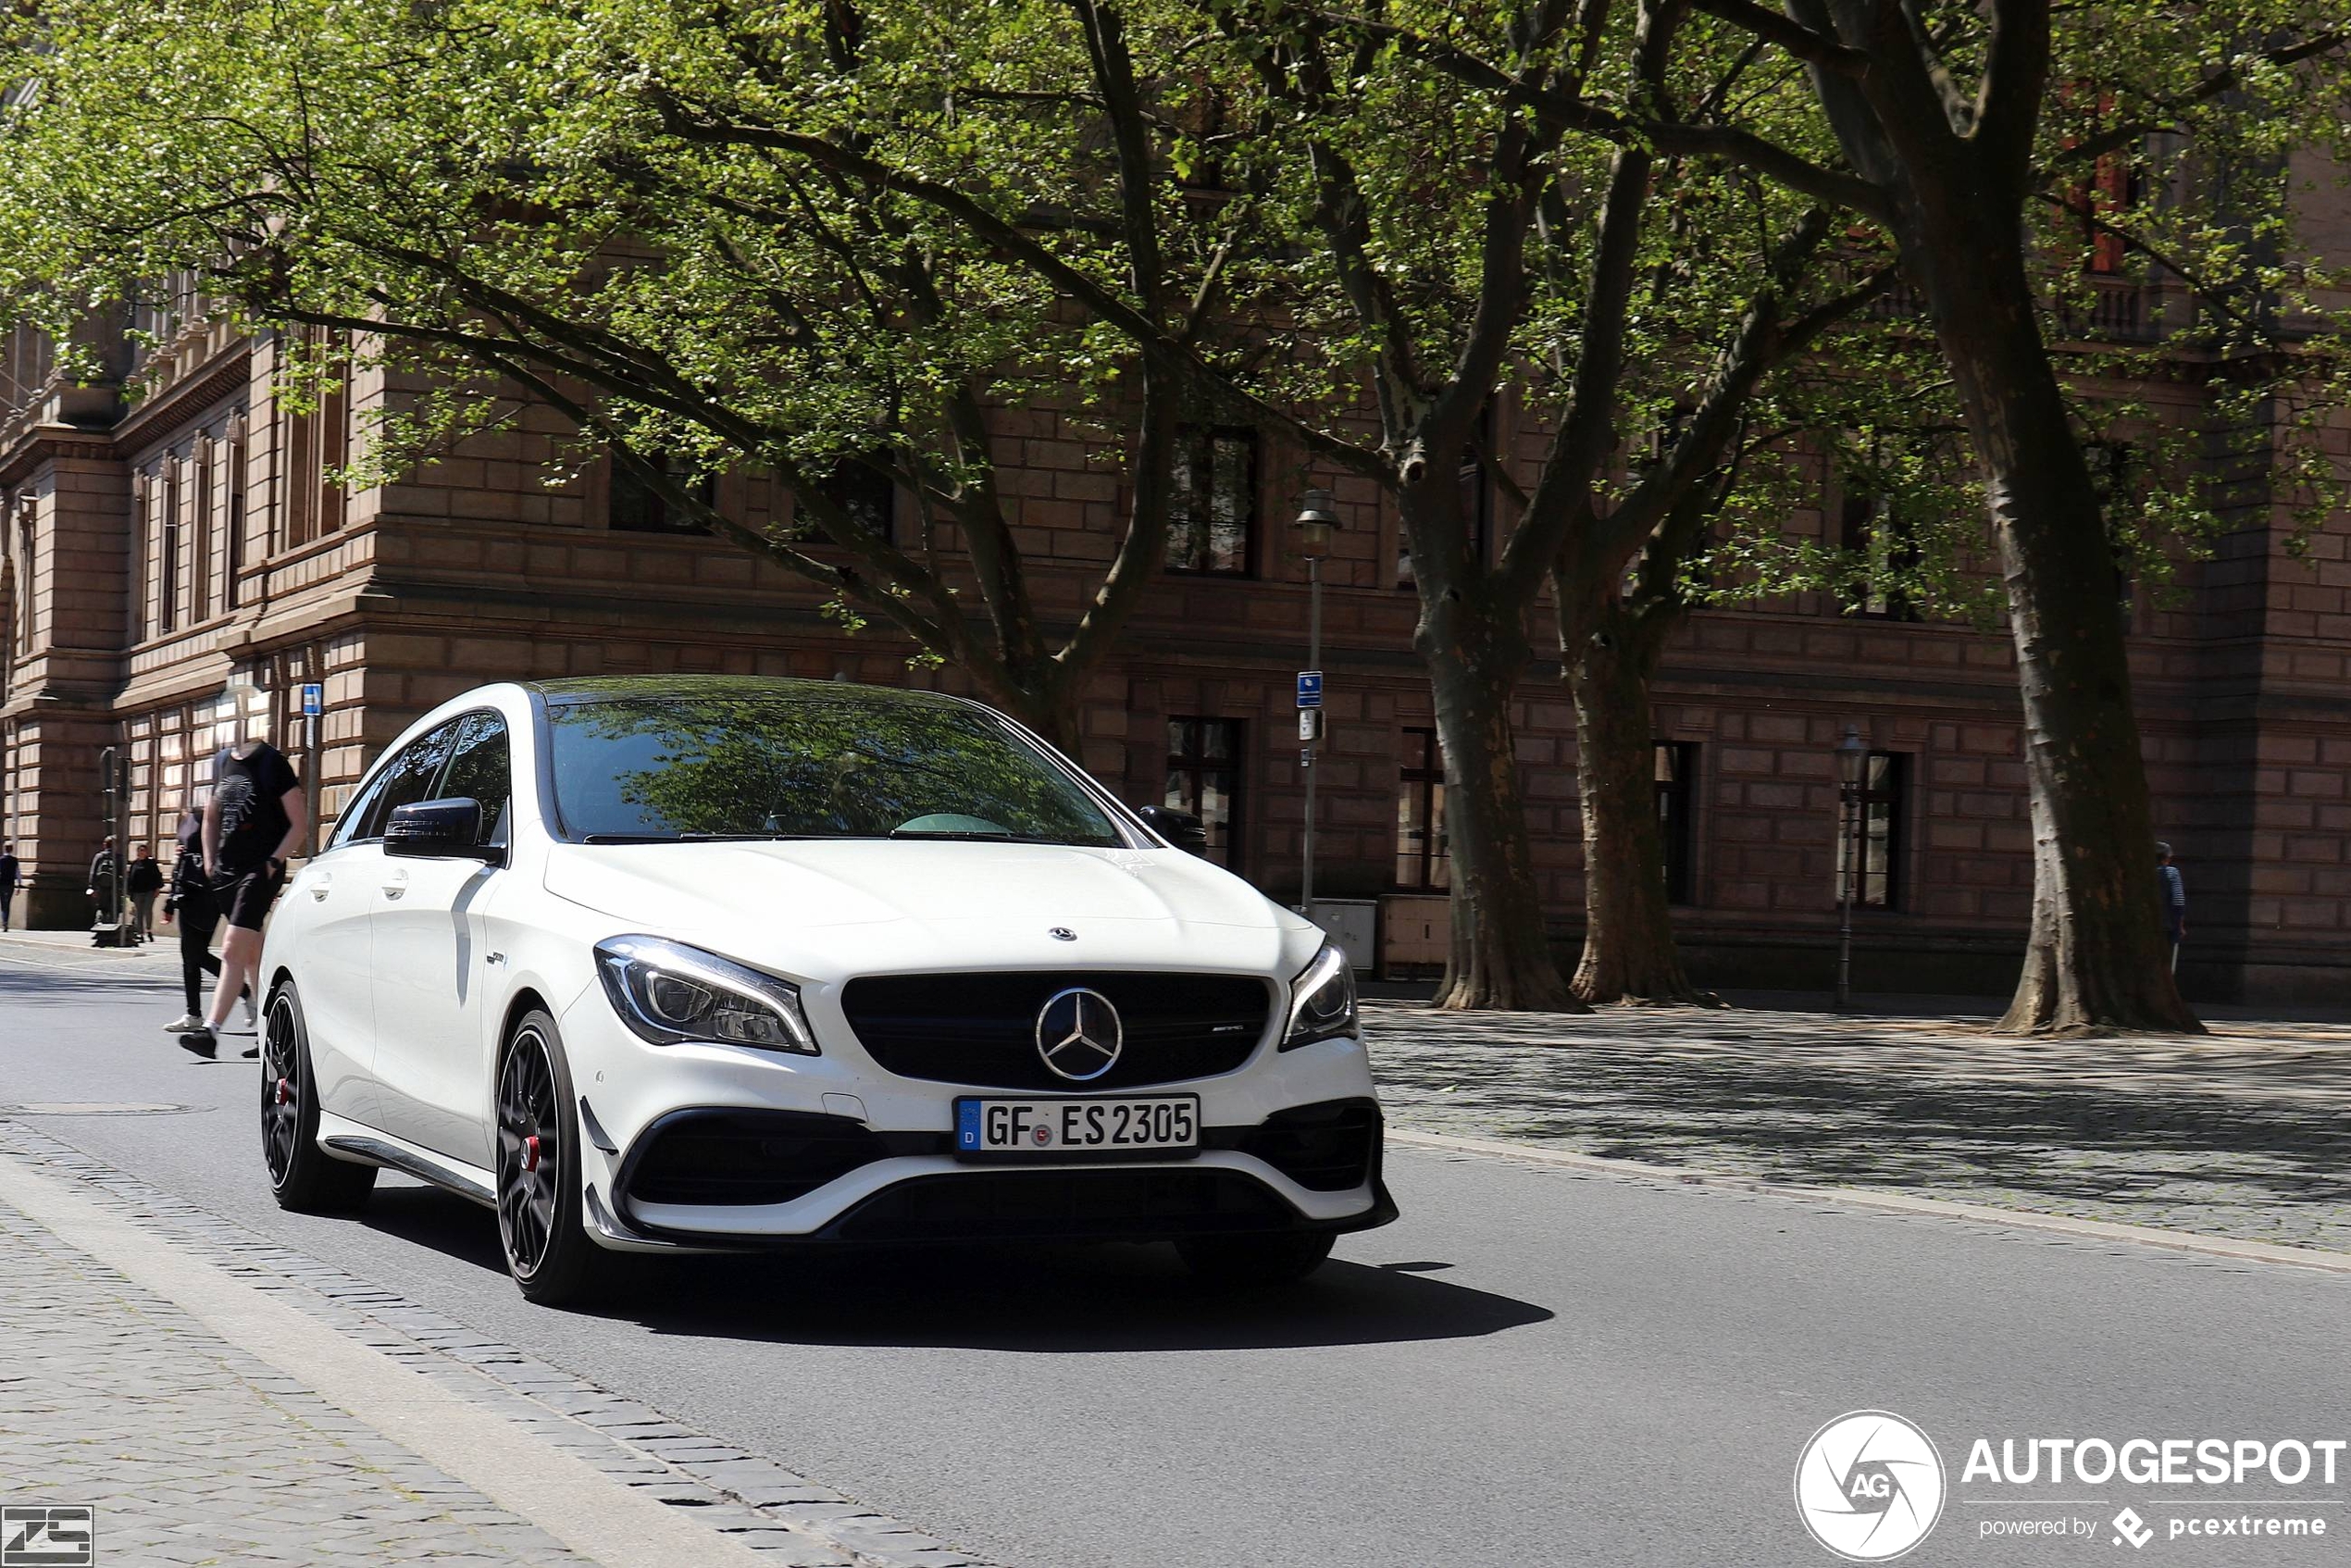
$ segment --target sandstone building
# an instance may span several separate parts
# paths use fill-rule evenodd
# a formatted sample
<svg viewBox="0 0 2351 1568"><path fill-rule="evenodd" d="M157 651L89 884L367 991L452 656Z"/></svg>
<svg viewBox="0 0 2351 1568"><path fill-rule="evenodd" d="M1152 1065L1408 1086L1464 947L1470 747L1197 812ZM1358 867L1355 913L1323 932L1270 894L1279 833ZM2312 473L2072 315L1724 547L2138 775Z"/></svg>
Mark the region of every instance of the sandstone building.
<svg viewBox="0 0 2351 1568"><path fill-rule="evenodd" d="M844 636L807 584L722 541L674 529L648 498L597 469L553 485L561 432L551 426L483 441L398 484L348 491L333 479L383 388L364 379L317 411L293 413L270 396L279 345L202 321L186 289L143 317L168 344L152 355L130 348L119 321L92 325L118 378L145 391L60 386L37 339L10 344L0 392L17 414L1 437L0 832L25 860L34 924L85 925L84 868L105 828L101 750L120 749L131 840L168 848L178 805L206 780L224 719L245 704L305 773L327 824L375 752L425 707L483 679L619 671L756 671L948 686L954 672L909 669L905 647L879 629ZM1855 976L1861 989L1999 990L2014 977L2031 882L2018 701L2005 637L1796 597L1760 609L1701 613L1681 637L1658 684L1659 804L1667 825L1678 919L1696 977L1720 985L1825 986L1834 952L1838 805L1832 747L1852 723L1872 751ZM1362 481L1320 476L1257 430L1195 431L1200 515L1088 703L1084 763L1130 802L1169 801L1211 818L1216 856L1277 896L1297 890L1302 808L1291 676L1304 662L1306 574L1288 522L1308 482L1336 489L1347 519L1325 574L1329 737L1320 783L1317 892L1387 903L1399 960L1443 914L1442 784L1425 686L1408 644L1416 607L1394 517ZM2335 517L2294 556L2283 507L2257 500L2175 607L2134 606L2136 694L2162 832L2176 844L2193 898L2183 979L2194 997L2337 1001L2351 979L2351 518ZM1019 501L1042 615L1070 616L1109 549L1123 481L1097 447L1051 412L1009 411L1000 420L1006 482ZM1571 708L1548 661L1522 691L1522 761L1558 937L1571 961L1582 908ZM755 526L790 504L754 478L726 477L718 505ZM1827 477L1790 529L1835 534L1850 508ZM1501 449L1530 467L1539 443L1502 406ZM304 683L325 688L317 721L298 711ZM2351 461L2351 421L2330 435Z"/></svg>

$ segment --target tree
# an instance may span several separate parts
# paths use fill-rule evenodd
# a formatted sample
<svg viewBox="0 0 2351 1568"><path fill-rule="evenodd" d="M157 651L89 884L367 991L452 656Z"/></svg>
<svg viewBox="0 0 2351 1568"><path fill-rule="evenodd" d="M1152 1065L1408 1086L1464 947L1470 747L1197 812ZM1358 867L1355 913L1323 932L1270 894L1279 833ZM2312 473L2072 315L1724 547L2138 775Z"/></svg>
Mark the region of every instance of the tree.
<svg viewBox="0 0 2351 1568"><path fill-rule="evenodd" d="M2024 973L2002 1029L2196 1028L2160 952L2149 844L2153 835L2113 577L2111 540L2049 343L2078 335L2059 316L2070 291L2046 278L2071 223L2108 238L2194 292L2204 314L2191 348L2226 359L2279 341L2313 280L2289 264L2293 148L2339 148L2345 35L2335 11L2267 0L2233 5L2127 4L2069 11L2043 0L1994 0L1986 6L1882 0L1791 0L1785 15L1738 0L1698 0L1704 9L1803 68L1821 115L1810 141L1773 140L1748 126L1657 125L1645 132L1710 151L1870 220L1891 237L1941 346L1980 468L2023 691L2035 858L2034 907ZM2168 199L2129 206L2100 193L2095 175L2124 168ZM1561 119L1581 123L1593 110L1562 96L1550 106Z"/></svg>
<svg viewBox="0 0 2351 1568"><path fill-rule="evenodd" d="M676 133L790 161L930 206L1005 263L1026 269L1214 406L1283 429L1312 458L1376 480L1400 514L1421 608L1414 644L1429 668L1446 764L1454 874L1454 945L1442 999L1451 1006L1575 1006L1551 957L1517 776L1512 696L1533 656L1528 627L1546 580L1565 569L1582 609L1644 544L1669 576L1758 383L1864 294L1820 286L1823 220L1758 187L1734 201L1719 179L1619 136L1568 131L1539 109L1550 95L1591 89L1652 97L1664 93L1684 6L1391 8L1373 21L1279 4L1113 6L1071 0L1019 9L1039 35L1064 26L1084 36L1088 68L1076 84L1039 67L1051 49L964 58L942 94L870 81L852 114L846 83L815 78L757 106L662 90ZM1214 261L1202 277L1228 304L1181 336L1141 313L1068 245L1051 242L937 156L950 134L986 142L988 105L1060 110L1071 142L1105 141L1169 168ZM1598 514L1634 386L1651 370L1695 389L1700 415L1665 443L1672 455L1607 518ZM1521 494L1490 448L1489 414L1507 383L1549 428L1542 478ZM1640 287L1673 242L1659 187L1691 195L1682 225L1709 211L1708 266L1652 292ZM1637 683L1590 681L1593 754L1636 730L1648 757L1646 673ZM1485 474L1515 498L1517 524L1497 546L1480 537L1463 472ZM1587 797L1603 861L1647 855L1632 882L1660 879L1654 838L1614 840L1614 799ZM1643 974L1674 968L1661 919L1643 932L1667 957ZM1593 905L1603 924L1636 901L1610 896ZM1708 68L1725 88L1741 68L1727 55ZM1597 728L1601 702L1639 714Z"/></svg>
<svg viewBox="0 0 2351 1568"><path fill-rule="evenodd" d="M10 261L0 283L13 310L66 336L93 302L129 298L177 269L199 271L207 295L257 328L315 329L289 340L295 381L379 367L416 392L378 425L367 471L386 477L532 400L569 415L587 443L673 510L826 588L842 616L885 623L1064 747L1076 750L1077 698L1135 609L1166 550L1179 387L1161 367L1096 340L1028 275L993 262L924 205L673 131L671 94L757 99L764 81L808 69L853 83L869 54L903 58L919 45L846 6L743 31L644 0L353 7L319 1L191 0L176 6L69 0L7 23L13 79L31 82L7 107L0 216ZM1127 514L1091 591L1059 633L1040 613L995 459L1000 407L1061 407L1126 434ZM1180 268L1163 255L1151 172L1115 148L1060 149L1049 170L1001 138L963 168L1043 233L1103 189L1113 215L1086 235L1088 255L1155 327L1181 331ZM700 479L745 465L766 470L795 498L791 525L755 531L710 504ZM883 517L836 498L833 479L862 469L912 495L920 536L902 544Z"/></svg>

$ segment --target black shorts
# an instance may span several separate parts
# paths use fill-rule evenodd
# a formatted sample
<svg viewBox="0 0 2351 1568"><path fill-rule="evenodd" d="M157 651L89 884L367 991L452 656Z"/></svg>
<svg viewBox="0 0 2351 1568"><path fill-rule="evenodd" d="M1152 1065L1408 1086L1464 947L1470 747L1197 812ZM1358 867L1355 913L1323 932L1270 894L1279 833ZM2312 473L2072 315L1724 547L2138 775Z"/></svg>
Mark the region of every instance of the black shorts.
<svg viewBox="0 0 2351 1568"><path fill-rule="evenodd" d="M227 874L212 881L211 893L215 905L224 913L226 924L232 928L261 931L268 910L283 882L283 872L267 863L247 872Z"/></svg>

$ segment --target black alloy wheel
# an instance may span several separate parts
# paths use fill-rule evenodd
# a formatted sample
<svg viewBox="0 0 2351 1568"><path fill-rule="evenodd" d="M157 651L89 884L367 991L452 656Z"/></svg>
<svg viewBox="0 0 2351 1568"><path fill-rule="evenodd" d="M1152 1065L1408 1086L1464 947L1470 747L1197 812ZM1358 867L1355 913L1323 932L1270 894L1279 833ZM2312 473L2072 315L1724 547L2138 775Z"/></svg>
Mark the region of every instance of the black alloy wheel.
<svg viewBox="0 0 2351 1568"><path fill-rule="evenodd" d="M377 1176L375 1166L336 1160L318 1146L318 1111L305 1016L295 985L289 979L269 995L261 1027L260 1124L265 1162L276 1202L289 1211L311 1213L345 1212L364 1205Z"/></svg>
<svg viewBox="0 0 2351 1568"><path fill-rule="evenodd" d="M516 1026L501 1066L497 1101L496 1206L503 1246L509 1271L528 1300L552 1305L578 1300L590 1292L605 1253L588 1238L583 1226L580 1170L568 1067L551 1016L533 1010Z"/></svg>

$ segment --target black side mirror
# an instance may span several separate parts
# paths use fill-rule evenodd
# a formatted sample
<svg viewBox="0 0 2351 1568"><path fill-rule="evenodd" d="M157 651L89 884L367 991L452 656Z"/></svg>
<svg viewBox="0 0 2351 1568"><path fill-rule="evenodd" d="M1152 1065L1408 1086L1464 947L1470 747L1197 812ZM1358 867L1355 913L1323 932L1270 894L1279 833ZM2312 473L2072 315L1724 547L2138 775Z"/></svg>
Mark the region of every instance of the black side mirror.
<svg viewBox="0 0 2351 1568"><path fill-rule="evenodd" d="M383 845L386 855L412 858L466 858L503 865L505 852L501 847L480 844L481 809L479 802L470 798L451 798L409 803L393 809L386 828Z"/></svg>
<svg viewBox="0 0 2351 1568"><path fill-rule="evenodd" d="M1208 844L1207 828L1198 816L1161 805L1146 804L1138 808L1138 814L1148 827L1176 847L1194 854L1205 854Z"/></svg>

